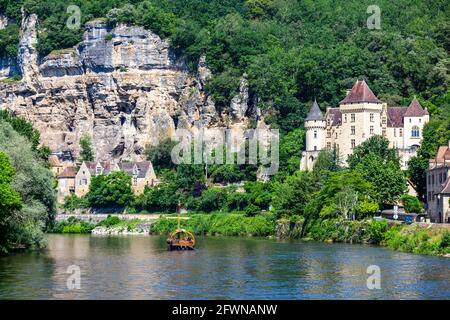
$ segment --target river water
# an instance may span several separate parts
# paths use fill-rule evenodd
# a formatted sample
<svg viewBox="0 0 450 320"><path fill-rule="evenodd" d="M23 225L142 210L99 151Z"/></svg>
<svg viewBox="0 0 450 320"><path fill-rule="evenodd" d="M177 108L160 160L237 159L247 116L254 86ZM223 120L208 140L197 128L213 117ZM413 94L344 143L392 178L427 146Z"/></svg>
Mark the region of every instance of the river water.
<svg viewBox="0 0 450 320"><path fill-rule="evenodd" d="M199 238L197 251L177 252L166 252L165 237L153 236L112 236L108 237L84 235L49 235L49 245L47 249L39 252L18 253L0 258L0 299L439 299L450 299L450 259L403 253L372 246L341 244L332 244L292 241L283 242L265 239L227 238ZM367 289L367 268L371 265L379 265L381 277L380 281L381 289ZM77 273L67 273L69 266L78 266L81 273L79 289L72 287L76 282L70 281Z"/></svg>

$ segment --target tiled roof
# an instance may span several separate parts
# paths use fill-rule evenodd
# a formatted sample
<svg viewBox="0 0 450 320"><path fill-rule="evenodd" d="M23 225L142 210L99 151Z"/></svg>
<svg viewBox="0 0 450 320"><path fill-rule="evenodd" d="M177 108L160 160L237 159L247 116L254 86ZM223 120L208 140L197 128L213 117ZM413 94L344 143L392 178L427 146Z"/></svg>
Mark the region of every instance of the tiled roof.
<svg viewBox="0 0 450 320"><path fill-rule="evenodd" d="M58 179L63 178L75 178L75 177L77 173L77 169L74 167L67 167L58 177Z"/></svg>
<svg viewBox="0 0 450 320"><path fill-rule="evenodd" d="M317 120L322 121L326 120L325 119L316 100L315 100L311 107L309 112L306 118L307 121Z"/></svg>
<svg viewBox="0 0 450 320"><path fill-rule="evenodd" d="M407 109L408 108L400 107L388 107L387 110L387 126L390 127L403 127L404 121L404 115Z"/></svg>
<svg viewBox="0 0 450 320"><path fill-rule="evenodd" d="M381 103L381 101L377 98L364 80L360 81L359 79L344 99L340 102L341 104L358 103L362 102L377 103Z"/></svg>
<svg viewBox="0 0 450 320"><path fill-rule="evenodd" d="M421 117L425 115L428 115L428 111L423 109L418 100L417 100L415 96L411 103L407 109L405 113L405 117Z"/></svg>
<svg viewBox="0 0 450 320"><path fill-rule="evenodd" d="M341 124L342 122L342 114L339 108L329 108L328 110L328 114L331 115L332 119L332 126L337 126Z"/></svg>
<svg viewBox="0 0 450 320"><path fill-rule="evenodd" d="M144 178L150 168L151 164L149 161L143 161L141 162L122 162L118 164L119 168L123 171L132 176L134 175L134 171L135 165L138 170L138 178Z"/></svg>
<svg viewBox="0 0 450 320"><path fill-rule="evenodd" d="M60 162L57 156L55 155L50 155L48 159L48 162L49 160L51 166L53 167L60 166Z"/></svg>

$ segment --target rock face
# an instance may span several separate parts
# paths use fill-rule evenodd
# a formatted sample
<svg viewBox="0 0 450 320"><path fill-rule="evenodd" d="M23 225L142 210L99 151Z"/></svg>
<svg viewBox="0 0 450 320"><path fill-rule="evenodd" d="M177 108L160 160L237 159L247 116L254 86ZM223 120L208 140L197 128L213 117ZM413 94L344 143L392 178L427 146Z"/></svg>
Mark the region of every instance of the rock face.
<svg viewBox="0 0 450 320"><path fill-rule="evenodd" d="M79 153L79 140L84 133L92 137L93 149L98 159L139 160L143 158L143 151L147 144L156 145L163 139L173 136L177 128L196 130L203 127L225 126L230 124L229 117L233 118L232 125L247 126L249 122L247 115L257 113L249 109L247 84L244 77L239 95L234 99L229 112L224 110L218 111L212 99L204 90L204 83L212 75L206 66L204 57L200 60L197 78L189 74L183 62L171 52L169 44L154 34L139 27L119 26L112 28L102 20L87 23L82 42L74 48L53 52L46 57L38 57L35 47L37 42L36 29L37 17L24 15L19 46L18 63L23 79L20 83L0 82L0 109L7 109L31 121L41 133L42 141L55 152L71 152L76 159Z"/></svg>

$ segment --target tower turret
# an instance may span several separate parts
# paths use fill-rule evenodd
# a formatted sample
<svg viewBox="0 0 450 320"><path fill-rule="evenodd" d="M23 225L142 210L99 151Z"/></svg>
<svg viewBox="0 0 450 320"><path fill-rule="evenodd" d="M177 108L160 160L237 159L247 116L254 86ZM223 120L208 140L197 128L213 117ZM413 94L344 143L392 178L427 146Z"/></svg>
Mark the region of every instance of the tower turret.
<svg viewBox="0 0 450 320"><path fill-rule="evenodd" d="M305 120L306 138L306 151L319 151L323 149L325 145L326 120L322 113L318 104L316 100L315 100Z"/></svg>
<svg viewBox="0 0 450 320"><path fill-rule="evenodd" d="M322 113L318 104L316 100L315 100L305 120L306 140L306 146L305 151L302 152L302 157L300 167L301 170L308 170L312 169L315 161L320 151L324 148L325 144L326 120Z"/></svg>

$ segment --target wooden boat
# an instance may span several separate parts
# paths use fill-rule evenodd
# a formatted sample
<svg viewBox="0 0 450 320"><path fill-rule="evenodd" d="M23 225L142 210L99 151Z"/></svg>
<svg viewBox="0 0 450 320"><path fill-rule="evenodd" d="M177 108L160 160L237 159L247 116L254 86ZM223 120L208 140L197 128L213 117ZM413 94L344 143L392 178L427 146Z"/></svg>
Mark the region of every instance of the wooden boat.
<svg viewBox="0 0 450 320"><path fill-rule="evenodd" d="M178 226L176 231L170 234L170 235L166 242L167 242L169 251L180 250L195 250L195 239L194 234L186 230L180 228L180 217L181 205L179 201L178 206Z"/></svg>
<svg viewBox="0 0 450 320"><path fill-rule="evenodd" d="M173 232L167 240L168 248L169 251L180 250L194 250L195 248L195 239L194 235L190 232L183 229L178 229L174 232Z"/></svg>

